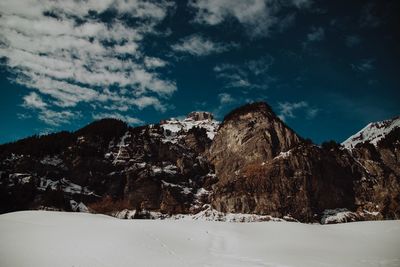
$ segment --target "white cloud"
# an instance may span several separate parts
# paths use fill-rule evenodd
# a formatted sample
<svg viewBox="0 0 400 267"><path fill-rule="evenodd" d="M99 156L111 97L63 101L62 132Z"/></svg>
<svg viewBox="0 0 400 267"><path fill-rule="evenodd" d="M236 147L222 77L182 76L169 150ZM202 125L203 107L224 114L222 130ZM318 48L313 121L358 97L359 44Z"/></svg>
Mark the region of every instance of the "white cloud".
<svg viewBox="0 0 400 267"><path fill-rule="evenodd" d="M274 58L270 55L266 55L266 56L259 58L261 59L253 60L249 61L245 64L250 71L256 76L261 75L267 72L274 62Z"/></svg>
<svg viewBox="0 0 400 267"><path fill-rule="evenodd" d="M148 69L151 69L165 67L168 63L165 61L159 58L151 57L145 57L144 61L145 65Z"/></svg>
<svg viewBox="0 0 400 267"><path fill-rule="evenodd" d="M262 89L268 87L268 83L274 80L271 76L268 75L268 71L274 61L274 57L267 55L255 60L251 60L244 63L240 65L228 64L220 64L214 67L214 71L217 77L218 78L224 81L224 88L258 88Z"/></svg>
<svg viewBox="0 0 400 267"><path fill-rule="evenodd" d="M325 37L325 32L324 28L320 27L313 27L310 33L307 34L307 40L310 42L315 42L322 41Z"/></svg>
<svg viewBox="0 0 400 267"><path fill-rule="evenodd" d="M23 97L24 102L23 105L24 107L38 109L42 109L46 107L47 105L42 99L39 95L34 92L31 92L30 94Z"/></svg>
<svg viewBox="0 0 400 267"><path fill-rule="evenodd" d="M298 8L310 8L312 4L312 1L308 0L291 0L292 4Z"/></svg>
<svg viewBox="0 0 400 267"><path fill-rule="evenodd" d="M140 109L142 109L149 106L153 106L156 110L158 110L162 112L166 111L166 106L163 104L156 98L154 97L145 96L141 97L134 99L131 100L130 103L136 106Z"/></svg>
<svg viewBox="0 0 400 267"><path fill-rule="evenodd" d="M59 126L59 125L67 123L74 119L81 117L81 116L80 112L74 112L69 110L57 111L47 109L43 109L41 110L40 110L38 118L42 121L49 125L54 126Z"/></svg>
<svg viewBox="0 0 400 267"><path fill-rule="evenodd" d="M307 119L312 119L316 117L320 110L317 108L311 108L309 109L308 109L306 113L307 117Z"/></svg>
<svg viewBox="0 0 400 267"><path fill-rule="evenodd" d="M345 43L347 47L353 47L358 46L361 42L361 38L357 35L347 35L345 39Z"/></svg>
<svg viewBox="0 0 400 267"><path fill-rule="evenodd" d="M366 73L371 71L375 69L374 62L376 61L373 59L364 59L358 63L350 64L351 67L354 71L359 72Z"/></svg>
<svg viewBox="0 0 400 267"><path fill-rule="evenodd" d="M24 105L34 107L40 111L39 118L47 122L50 117L57 124L64 122L49 111L60 108L75 107L81 103L88 103L98 107L115 105L141 109L145 107L152 106L161 111L165 110L165 105L161 103L177 90L174 81L165 78L156 70L167 65L164 60L146 55L142 48L142 41L148 34L158 34L154 26L164 19L173 4L165 0L158 1L132 0L87 0L83 1L39 0L21 1L5 0L0 2L0 58L6 58L5 64L11 72L15 72L16 82L36 91L35 95L30 94L24 98ZM104 23L93 14L99 14L107 10L114 10L115 18L108 23ZM127 26L122 17L130 17L137 21L134 27ZM39 107L40 103L34 100L46 98L46 113ZM64 118L73 118L67 109ZM112 92L107 88L113 88Z"/></svg>
<svg viewBox="0 0 400 267"><path fill-rule="evenodd" d="M299 101L301 102L279 102L278 105L278 110L279 114L278 116L282 121L286 121L289 118L296 118L296 112L303 110L305 113L305 117L308 119L312 119L316 117L319 111L319 109L314 107L310 107L308 103L304 101Z"/></svg>
<svg viewBox="0 0 400 267"><path fill-rule="evenodd" d="M143 121L137 118L129 116L130 115L123 115L119 113L113 112L115 113L101 113L93 114L93 119L97 120L105 118L113 118L121 120L127 122L128 124L135 125L142 124L143 122Z"/></svg>
<svg viewBox="0 0 400 267"><path fill-rule="evenodd" d="M195 34L187 37L182 40L178 43L171 46L174 51L184 53L190 54L196 56L204 56L212 54L221 53L227 51L236 45L231 44L227 44L217 43L210 40L200 35Z"/></svg>
<svg viewBox="0 0 400 267"><path fill-rule="evenodd" d="M195 22L210 25L215 25L221 23L226 20L232 18L239 22L246 29L246 33L253 37L262 36L267 36L273 27L279 27L279 24L282 18L279 16L279 12L284 7L308 8L311 4L311 0L292 0L288 1L270 0L250 0L246 1L238 0L190 0L189 5L196 11Z"/></svg>
<svg viewBox="0 0 400 267"><path fill-rule="evenodd" d="M64 123L66 123L73 119L77 118L81 116L81 112L75 112L68 110L62 110L56 111L49 109L48 104L44 102L42 98L35 92L31 92L31 93L23 97L24 102L23 105L25 107L32 110L36 110L38 113L38 119L44 122L49 125L54 126L58 126ZM18 118L22 119L31 118L24 114L18 114Z"/></svg>
<svg viewBox="0 0 400 267"><path fill-rule="evenodd" d="M236 101L230 94L226 93L222 93L218 95L220 104L223 105L234 103Z"/></svg>
<svg viewBox="0 0 400 267"><path fill-rule="evenodd" d="M223 80L224 82L224 87L227 88L248 88L252 85L249 80L247 71L243 70L242 67L230 64L221 64L214 67L214 71L216 74L217 78Z"/></svg>

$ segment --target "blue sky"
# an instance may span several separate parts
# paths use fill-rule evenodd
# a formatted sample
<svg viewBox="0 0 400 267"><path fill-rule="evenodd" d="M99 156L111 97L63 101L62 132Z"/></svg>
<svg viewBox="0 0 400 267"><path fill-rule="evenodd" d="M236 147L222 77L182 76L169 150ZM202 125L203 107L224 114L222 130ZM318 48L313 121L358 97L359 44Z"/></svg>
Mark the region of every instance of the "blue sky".
<svg viewBox="0 0 400 267"><path fill-rule="evenodd" d="M304 137L310 138L317 143L331 139L342 141L369 122L391 118L400 114L400 63L399 32L396 27L399 23L400 3L395 1L344 1L288 0L200 0L178 1L110 0L97 1L1 0L0 5L0 96L1 105L0 144L32 135L62 130L74 130L102 117L115 117L125 120L132 126L156 122L165 118L182 116L194 110L212 111L220 121L229 110L248 102L265 100L287 124Z"/></svg>

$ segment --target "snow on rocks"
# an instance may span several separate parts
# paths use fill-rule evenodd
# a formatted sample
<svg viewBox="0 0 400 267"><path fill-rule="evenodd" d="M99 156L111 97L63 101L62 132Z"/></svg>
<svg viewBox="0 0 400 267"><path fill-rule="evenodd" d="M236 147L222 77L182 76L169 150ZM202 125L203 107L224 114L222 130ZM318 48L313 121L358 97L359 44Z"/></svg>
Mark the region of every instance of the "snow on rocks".
<svg viewBox="0 0 400 267"><path fill-rule="evenodd" d="M40 162L45 165L56 166L58 166L62 164L64 162L57 156L47 156L43 158Z"/></svg>
<svg viewBox="0 0 400 267"><path fill-rule="evenodd" d="M163 173L164 174L175 175L178 171L178 170L177 166L171 164L164 166L157 166L151 165L149 164L150 167L153 174L159 174ZM146 166L145 164L144 168Z"/></svg>
<svg viewBox="0 0 400 267"><path fill-rule="evenodd" d="M3 161L6 162L11 162L18 161L20 159L24 158L24 155L20 155L12 153L10 153L12 154Z"/></svg>
<svg viewBox="0 0 400 267"><path fill-rule="evenodd" d="M53 190L57 190L59 187L63 192L71 194L81 194L90 195L95 194L87 188L76 184L64 178L54 181L50 179L40 178L40 184L38 188L40 190L44 191L48 188L52 189Z"/></svg>
<svg viewBox="0 0 400 267"><path fill-rule="evenodd" d="M129 145L126 141L127 139L131 137L131 135L129 131L127 131L121 138L120 142L117 144L118 150L114 158L113 163L115 165L122 163L124 163L130 159L130 157L126 147L130 146ZM106 154L105 157L105 158L109 158L110 156Z"/></svg>
<svg viewBox="0 0 400 267"><path fill-rule="evenodd" d="M368 142L376 146L378 142L382 139L389 133L396 128L400 126L400 116L390 120L386 120L378 122L370 123L361 130L347 139L342 144L345 148L350 149L354 148L358 144Z"/></svg>
<svg viewBox="0 0 400 267"><path fill-rule="evenodd" d="M180 138L182 133L187 133L191 129L195 127L202 128L206 130L208 138L212 140L215 135L219 125L219 122L213 119L213 117L210 113L204 112L194 112L190 114L184 120L173 118L163 121L159 124L164 131L164 135L163 142L177 143Z"/></svg>
<svg viewBox="0 0 400 267"><path fill-rule="evenodd" d="M203 210L195 214L176 214L172 215L164 214L159 212L143 210L139 212L135 210L127 210L127 209L113 213L112 216L122 219L128 219L145 218L155 220L172 220L209 221L230 222L234 222L238 223L243 222L256 222L273 221L277 222L292 221L291 217L287 217L287 219L283 219L274 217L267 215L248 214L234 213L225 213L218 211L214 209L208 204L203 206Z"/></svg>
<svg viewBox="0 0 400 267"><path fill-rule="evenodd" d="M124 209L124 210L116 212L117 213L111 214L115 217L121 219L134 219L136 214L136 210L132 210Z"/></svg>
<svg viewBox="0 0 400 267"><path fill-rule="evenodd" d="M190 194L192 192L191 188L177 184L170 183L163 180L161 180L161 181L163 185L164 186L171 187L175 187L180 189L183 194Z"/></svg>
<svg viewBox="0 0 400 267"><path fill-rule="evenodd" d="M279 155L274 158L275 159L286 159L290 156L291 152L291 150L289 150L285 152L280 152Z"/></svg>
<svg viewBox="0 0 400 267"><path fill-rule="evenodd" d="M32 178L31 174L27 173L13 173L9 175L9 178L12 183L26 184L30 182Z"/></svg>
<svg viewBox="0 0 400 267"><path fill-rule="evenodd" d="M77 212L89 212L89 210L85 204L81 202L79 202L79 203L74 200L70 200L70 204L72 211Z"/></svg>
<svg viewBox="0 0 400 267"><path fill-rule="evenodd" d="M359 215L346 209L328 209L323 212L323 215L321 219L321 224L326 224L341 223L357 221L359 220Z"/></svg>
<svg viewBox="0 0 400 267"><path fill-rule="evenodd" d="M321 224L332 224L343 223L359 221L368 220L381 219L381 213L376 211L372 211L364 210L361 212L353 212L343 208L341 209L328 209L323 212L323 215L321 219Z"/></svg>
<svg viewBox="0 0 400 267"><path fill-rule="evenodd" d="M238 213L226 213L220 212L214 209L209 205L205 205L205 209L196 214L186 217L193 220L210 221L234 222L251 222L274 221L285 221L285 220L267 215L246 214Z"/></svg>

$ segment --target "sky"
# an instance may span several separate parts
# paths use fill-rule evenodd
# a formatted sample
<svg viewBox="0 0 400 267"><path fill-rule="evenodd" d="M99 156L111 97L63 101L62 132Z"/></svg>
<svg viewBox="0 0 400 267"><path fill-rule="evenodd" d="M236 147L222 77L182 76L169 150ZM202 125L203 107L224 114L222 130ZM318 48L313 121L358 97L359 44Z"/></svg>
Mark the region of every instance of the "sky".
<svg viewBox="0 0 400 267"><path fill-rule="evenodd" d="M183 116L192 111L199 110L211 112L221 121L226 113L243 104L256 101L265 101L297 133L318 143L328 140L343 141L370 122L387 119L400 115L400 48L399 44L400 2L396 0L332 1L302 0L165 0L154 1L133 0L18 0L0 0L0 144L36 134L43 134L64 130L73 131L95 120L108 117L119 118L134 126L158 122L162 119Z"/></svg>

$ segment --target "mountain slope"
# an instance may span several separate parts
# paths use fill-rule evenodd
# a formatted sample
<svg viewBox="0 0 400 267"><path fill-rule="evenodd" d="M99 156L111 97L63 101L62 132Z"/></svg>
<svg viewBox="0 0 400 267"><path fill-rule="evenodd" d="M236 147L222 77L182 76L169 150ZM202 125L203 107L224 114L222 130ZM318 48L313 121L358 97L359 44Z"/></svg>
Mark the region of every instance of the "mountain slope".
<svg viewBox="0 0 400 267"><path fill-rule="evenodd" d="M160 124L131 128L119 120L107 119L95 122L73 133L65 133L63 138L58 134L30 138L0 147L1 163L0 190L1 194L0 211L4 212L23 209L50 208L70 210L74 202L86 204L99 201L104 204L114 205L118 208L125 208L149 210L156 210L167 213L187 213L191 207L195 206L202 194L197 195L197 191L211 170L207 161L201 155L211 143L209 136L215 132L219 124L210 116L204 119L205 113L193 113L185 120L174 120L164 121ZM81 191L71 189L75 184L85 189ZM169 130L178 125L182 127L174 131ZM106 203L110 197L113 203ZM60 145L52 146L56 141ZM87 191L93 193L88 196Z"/></svg>
<svg viewBox="0 0 400 267"><path fill-rule="evenodd" d="M53 209L73 211L89 211L115 215L126 218L137 217L145 218L164 217L180 214L197 214L198 218L206 216L220 220L224 213L259 214L253 218L266 218L270 216L305 222L337 222L372 219L391 219L400 217L400 139L399 128L392 127L393 123L384 123L390 130L382 130L385 134L368 140L348 149L333 142L317 146L298 135L276 116L267 103L252 103L236 109L227 115L221 124L213 119L212 114L205 112L194 112L182 119L169 119L156 124L132 128L119 120L107 119L95 122L75 132L64 132L43 136L37 136L0 146L0 213L26 209ZM253 216L239 215L245 220Z"/></svg>
<svg viewBox="0 0 400 267"><path fill-rule="evenodd" d="M358 165L364 169L364 174L361 180L357 181L355 188L356 197L355 201L358 206L366 210L378 212L385 218L400 218L400 129L399 125L400 121L400 116L396 118L379 122L371 123L343 143Z"/></svg>
<svg viewBox="0 0 400 267"><path fill-rule="evenodd" d="M327 151L305 141L283 123L266 103L254 103L242 107L229 113L224 120L212 144L208 155L210 162L214 165L218 181L215 185L211 203L219 210L226 212L233 212L267 214L278 217L293 217L302 221L314 221L325 209L344 208L354 210L354 197L353 184L354 180L361 176L360 169L351 169L352 158L339 150L335 151Z"/></svg>
<svg viewBox="0 0 400 267"><path fill-rule="evenodd" d="M347 139L342 144L346 149L351 149L364 142L372 144L376 146L380 140L384 139L386 135L387 135L391 132L397 128L400 128L400 116L392 119L378 122L370 123L361 130Z"/></svg>

